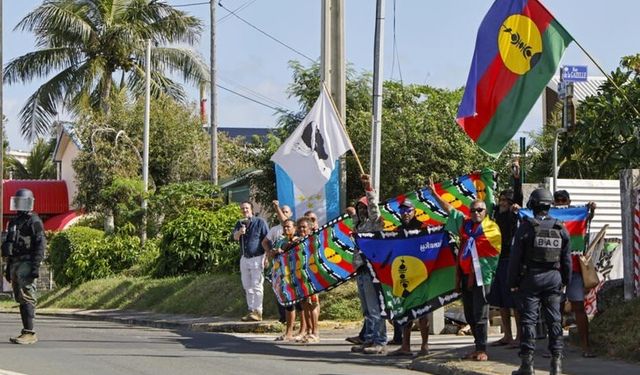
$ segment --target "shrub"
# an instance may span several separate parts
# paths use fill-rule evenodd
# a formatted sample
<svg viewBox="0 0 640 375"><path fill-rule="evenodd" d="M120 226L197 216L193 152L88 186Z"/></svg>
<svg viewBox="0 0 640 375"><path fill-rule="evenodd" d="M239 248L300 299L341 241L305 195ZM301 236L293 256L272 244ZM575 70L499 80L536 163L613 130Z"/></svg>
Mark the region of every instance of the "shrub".
<svg viewBox="0 0 640 375"><path fill-rule="evenodd" d="M236 271L239 258L238 247L231 238L231 232L235 223L241 216L236 204L226 206L214 212L193 208L189 208L175 219L167 223L162 229L162 240L160 244L160 254L156 276L167 276L215 271L226 272Z"/></svg>
<svg viewBox="0 0 640 375"><path fill-rule="evenodd" d="M104 232L91 228L77 226L73 226L67 230L59 232L52 236L49 246L49 256L47 260L53 272L53 277L56 284L60 286L66 285L73 282L73 278L68 275L66 271L66 265L71 255L76 252L86 252L88 248L94 246L93 244L101 240L104 235Z"/></svg>
<svg viewBox="0 0 640 375"><path fill-rule="evenodd" d="M138 264L143 255L148 251L155 260L154 254L157 254L157 244L150 240L142 247L139 238L134 236L120 235L104 236L103 232L91 228L81 227L73 227L68 230L59 233L52 238L50 262L54 271L54 280L60 286L79 283L90 280L108 277L122 272Z"/></svg>

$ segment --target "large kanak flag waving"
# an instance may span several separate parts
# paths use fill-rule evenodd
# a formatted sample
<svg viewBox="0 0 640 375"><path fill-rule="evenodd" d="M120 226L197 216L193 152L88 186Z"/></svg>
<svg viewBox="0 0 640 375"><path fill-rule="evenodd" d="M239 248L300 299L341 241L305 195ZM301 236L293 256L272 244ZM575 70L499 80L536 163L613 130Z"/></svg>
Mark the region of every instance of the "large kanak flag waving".
<svg viewBox="0 0 640 375"><path fill-rule="evenodd" d="M484 151L496 158L516 133L547 84L557 70L559 62L566 48L573 39L539 0L496 0L484 18L479 28L474 55L463 98L458 110L457 121L470 138Z"/></svg>
<svg viewBox="0 0 640 375"><path fill-rule="evenodd" d="M304 194L311 195L318 192L330 178L337 159L344 153L352 148L347 134L342 125L324 85L319 97L309 113L291 135L270 159L277 163L288 175L297 188Z"/></svg>

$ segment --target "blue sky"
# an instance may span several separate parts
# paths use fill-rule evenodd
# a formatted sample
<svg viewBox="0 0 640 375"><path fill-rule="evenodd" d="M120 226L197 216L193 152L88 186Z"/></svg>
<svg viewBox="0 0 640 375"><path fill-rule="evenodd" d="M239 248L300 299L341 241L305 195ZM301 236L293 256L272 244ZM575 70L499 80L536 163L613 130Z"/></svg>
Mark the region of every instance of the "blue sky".
<svg viewBox="0 0 640 375"><path fill-rule="evenodd" d="M465 84L474 48L477 29L492 0L386 0L383 78L399 80L401 70L403 82L426 84L439 87L456 88ZM217 46L218 79L220 84L269 105L297 109L297 103L287 97L286 90L291 81L290 60L297 60L306 65L310 64L306 58L278 44L218 7ZM628 0L542 0L558 20L607 72L616 68L622 56L639 53L640 46L635 39L640 29L637 17L640 12L640 2ZM244 19L307 56L317 60L320 54L320 0L225 0L221 3L228 9L243 8L237 13ZM371 71L373 64L373 41L376 0L345 0L345 32L347 61L358 71ZM277 120L273 110L224 91L218 90L219 126L274 126ZM3 1L4 62L35 49L31 34L13 31L18 21L39 4L40 0ZM18 113L28 96L34 92L39 82L4 86L4 112L9 119L7 131L11 149L29 149L30 145L19 136ZM206 27L197 49L209 62L209 4L179 8L202 19ZM589 75L602 76L576 45L572 43L561 62L568 65L589 65ZM539 102L532 110L517 137L541 125L541 106ZM200 3L204 0L168 0L173 5ZM197 100L197 89L189 88L193 99ZM393 54L394 40L397 53L394 64Z"/></svg>

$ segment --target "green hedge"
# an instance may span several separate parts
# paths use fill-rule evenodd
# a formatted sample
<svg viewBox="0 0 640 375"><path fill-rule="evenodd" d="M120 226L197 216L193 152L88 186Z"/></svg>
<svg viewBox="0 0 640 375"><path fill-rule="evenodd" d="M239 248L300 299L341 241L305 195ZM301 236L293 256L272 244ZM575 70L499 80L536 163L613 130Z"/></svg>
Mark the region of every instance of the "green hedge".
<svg viewBox="0 0 640 375"><path fill-rule="evenodd" d="M155 276L162 277L193 273L214 272L237 272L239 257L238 245L231 238L231 232L236 222L241 216L237 206L233 204L224 207L214 212L194 208L190 208L173 220L165 224L162 229L162 240L160 244L160 256Z"/></svg>
<svg viewBox="0 0 640 375"><path fill-rule="evenodd" d="M105 236L102 231L91 228L76 226L58 233L53 236L50 243L50 250L49 263L53 271L54 280L59 287L70 284L77 284L85 281L113 276L136 265L141 259L145 259L145 263L149 263L148 254L157 255L157 244L153 241L148 241L143 248L139 238L134 236L118 235Z"/></svg>

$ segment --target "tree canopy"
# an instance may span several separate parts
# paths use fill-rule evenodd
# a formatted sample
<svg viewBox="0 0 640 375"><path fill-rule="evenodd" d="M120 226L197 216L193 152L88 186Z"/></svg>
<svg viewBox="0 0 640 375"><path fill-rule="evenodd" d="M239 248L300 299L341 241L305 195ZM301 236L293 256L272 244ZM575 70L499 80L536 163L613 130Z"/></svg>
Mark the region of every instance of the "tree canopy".
<svg viewBox="0 0 640 375"><path fill-rule="evenodd" d="M28 99L20 113L22 135L30 140L39 135L46 134L58 113L64 110L77 114L81 110L90 109L107 112L110 98L122 89L133 96L140 96L144 90L146 40L152 41L152 66L151 89L154 97L165 94L182 102L186 97L182 87L166 74L174 74L186 81L199 84L208 80L208 67L194 50L173 44L193 45L197 40L202 29L201 20L175 9L163 1L133 0L47 0L25 16L14 29L35 33L37 50L13 59L7 64L4 73L4 81L10 85L18 82L27 83L37 79L48 79Z"/></svg>
<svg viewBox="0 0 640 375"><path fill-rule="evenodd" d="M398 82L386 81L384 85L383 96L381 169L380 174L381 198L386 199L424 186L431 175L436 181L454 177L485 167L491 167L508 177L508 164L514 148L511 144L497 160L484 153L469 139L455 122L455 114L462 94L461 90L446 90L423 85L404 85ZM286 113L281 116L279 130L264 146L264 152L257 157L256 165L261 165L265 173L254 177L254 185L258 192L257 199L265 203L275 198L275 181L273 163L268 160L284 139L288 137L311 107L319 95L320 82L319 68L317 64L307 68L296 62L292 62L293 82L289 88L289 96L298 98L301 109L299 113ZM366 173L369 168L371 136L371 75L348 70L346 88L346 128ZM363 194L359 179L360 172L353 154L347 154L347 194L350 202Z"/></svg>

